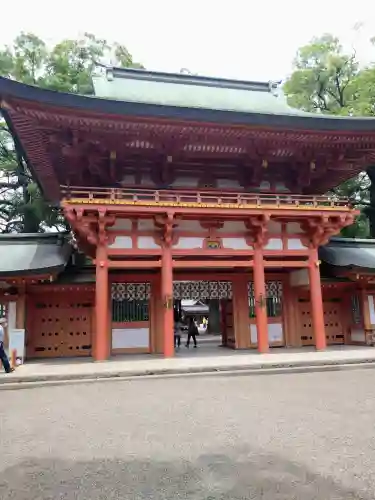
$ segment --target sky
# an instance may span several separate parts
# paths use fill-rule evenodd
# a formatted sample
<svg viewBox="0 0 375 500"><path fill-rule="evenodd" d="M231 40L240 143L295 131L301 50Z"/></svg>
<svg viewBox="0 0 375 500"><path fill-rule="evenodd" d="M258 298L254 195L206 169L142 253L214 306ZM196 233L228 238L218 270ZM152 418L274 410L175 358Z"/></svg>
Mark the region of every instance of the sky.
<svg viewBox="0 0 375 500"><path fill-rule="evenodd" d="M201 75L250 80L282 80L291 72L293 59L298 48L307 43L311 38L328 32L336 35L350 51L354 46L362 62L375 61L375 47L371 47L368 40L375 35L375 0L357 0L346 7L342 0L191 0L106 0L98 2L86 0L64 0L56 3L48 0L13 0L7 3L6 14L7 23L2 21L0 31L0 45L9 44L20 31L33 32L50 44L65 38L74 38L86 32L126 45L136 61L141 62L147 69L154 70L177 72L184 68Z"/></svg>

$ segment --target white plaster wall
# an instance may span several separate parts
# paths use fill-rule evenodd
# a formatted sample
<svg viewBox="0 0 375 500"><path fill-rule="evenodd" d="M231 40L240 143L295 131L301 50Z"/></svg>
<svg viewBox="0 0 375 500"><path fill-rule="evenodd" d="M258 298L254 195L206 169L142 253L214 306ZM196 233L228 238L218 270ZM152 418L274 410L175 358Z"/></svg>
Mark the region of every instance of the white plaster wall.
<svg viewBox="0 0 375 500"><path fill-rule="evenodd" d="M141 231L148 231L153 230L155 229L154 222L152 219L139 219L138 221L138 225L137 229Z"/></svg>
<svg viewBox="0 0 375 500"><path fill-rule="evenodd" d="M292 222L288 222L287 225L286 229L288 234L297 234L302 233L302 229L301 228L300 223Z"/></svg>
<svg viewBox="0 0 375 500"><path fill-rule="evenodd" d="M218 233L225 233L223 232L230 233L236 233L236 232L240 233L244 233L248 231L246 228L245 223L242 221L233 221L231 222L228 221L224 222L223 227L217 230Z"/></svg>
<svg viewBox="0 0 375 500"><path fill-rule="evenodd" d="M115 225L109 228L111 231L122 230L131 230L132 228L132 221L129 219L116 219Z"/></svg>
<svg viewBox="0 0 375 500"><path fill-rule="evenodd" d="M375 325L375 314L374 299L373 295L369 295L368 297L369 313L370 317L370 321L371 325Z"/></svg>
<svg viewBox="0 0 375 500"><path fill-rule="evenodd" d="M268 324L268 339L269 343L278 342L282 342L283 340L283 328L282 323L271 323L273 324ZM251 343L253 344L257 344L257 328L256 324L251 324L250 327L250 333Z"/></svg>
<svg viewBox="0 0 375 500"><path fill-rule="evenodd" d="M360 328L353 328L355 329L351 329L351 340L355 342L365 342L366 338L365 337L365 333L364 329Z"/></svg>
<svg viewBox="0 0 375 500"><path fill-rule="evenodd" d="M155 244L154 238L150 236L140 236L137 241L138 243L138 248L141 249L159 249L160 247L161 246L156 243Z"/></svg>
<svg viewBox="0 0 375 500"><path fill-rule="evenodd" d="M109 248L116 249L128 249L132 248L132 238L129 236L117 236L114 241L110 246L109 244Z"/></svg>
<svg viewBox="0 0 375 500"><path fill-rule="evenodd" d="M180 220L178 221L177 222L178 226L176 227L177 231L187 231L204 233L208 233L208 230L204 228L200 225L199 221L189 220Z"/></svg>
<svg viewBox="0 0 375 500"><path fill-rule="evenodd" d="M247 244L245 238L222 238L222 243L224 248L238 250L248 250L252 249L252 246Z"/></svg>
<svg viewBox="0 0 375 500"><path fill-rule="evenodd" d="M250 335L252 345L257 343L257 328L256 324L250 324Z"/></svg>
<svg viewBox="0 0 375 500"><path fill-rule="evenodd" d="M289 238L287 242L287 248L290 250L305 250L306 248L302 243L302 241L298 238Z"/></svg>
<svg viewBox="0 0 375 500"><path fill-rule="evenodd" d="M267 244L264 248L267 250L282 250L283 248L283 243L281 238L270 238Z"/></svg>
<svg viewBox="0 0 375 500"><path fill-rule="evenodd" d="M282 230L282 224L278 222L272 220L268 223L267 228L268 233L273 234L281 234Z"/></svg>
<svg viewBox="0 0 375 500"><path fill-rule="evenodd" d="M120 329L112 329L112 349L137 348L149 348L149 328L122 328Z"/></svg>
<svg viewBox="0 0 375 500"><path fill-rule="evenodd" d="M274 323L268 325L268 335L269 341L270 343L275 342L282 342L283 340L283 328L282 323Z"/></svg>
<svg viewBox="0 0 375 500"><path fill-rule="evenodd" d="M194 237L180 237L177 243L172 247L175 249L198 249L203 247L204 238Z"/></svg>

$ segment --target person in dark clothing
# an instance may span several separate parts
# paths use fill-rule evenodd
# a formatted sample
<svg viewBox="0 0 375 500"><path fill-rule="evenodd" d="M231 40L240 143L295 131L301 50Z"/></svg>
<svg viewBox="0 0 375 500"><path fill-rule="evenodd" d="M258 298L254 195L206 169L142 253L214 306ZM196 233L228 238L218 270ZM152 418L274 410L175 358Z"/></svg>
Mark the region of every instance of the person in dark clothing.
<svg viewBox="0 0 375 500"><path fill-rule="evenodd" d="M174 324L174 345L175 349L179 350L181 343L181 323L178 319Z"/></svg>
<svg viewBox="0 0 375 500"><path fill-rule="evenodd" d="M197 342L196 337L198 333L198 329L195 323L194 318L190 317L189 319L188 330L188 334L186 346L188 349L190 344L190 340L192 337L194 344L194 348L197 348Z"/></svg>

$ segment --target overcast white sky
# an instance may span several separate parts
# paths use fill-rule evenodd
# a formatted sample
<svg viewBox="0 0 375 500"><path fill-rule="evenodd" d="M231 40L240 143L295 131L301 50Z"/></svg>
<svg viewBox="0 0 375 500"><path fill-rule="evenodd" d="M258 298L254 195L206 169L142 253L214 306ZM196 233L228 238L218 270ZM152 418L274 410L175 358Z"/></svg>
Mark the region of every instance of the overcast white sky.
<svg viewBox="0 0 375 500"><path fill-rule="evenodd" d="M355 45L358 53L363 61L375 60L375 48L371 48L368 42L369 37L375 36L375 0L357 0L346 5L343 0L176 0L108 0L97 2L90 0L64 0L60 1L36 0L13 0L6 2L5 19L0 26L0 44L9 43L21 30L33 32L51 43L67 37L75 37L86 31L91 32L110 41L117 41L126 45L135 58L151 70L178 71L183 67L202 75L259 80L282 79L290 72L293 58L298 47L308 42L313 36L329 32L337 34L348 47ZM355 32L354 26L360 22L363 27Z"/></svg>

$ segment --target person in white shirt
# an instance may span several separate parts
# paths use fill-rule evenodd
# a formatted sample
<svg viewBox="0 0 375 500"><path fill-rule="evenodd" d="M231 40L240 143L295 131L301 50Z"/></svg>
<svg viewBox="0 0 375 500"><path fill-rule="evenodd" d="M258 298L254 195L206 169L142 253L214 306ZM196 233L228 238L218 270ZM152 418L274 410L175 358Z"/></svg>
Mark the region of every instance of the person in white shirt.
<svg viewBox="0 0 375 500"><path fill-rule="evenodd" d="M6 321L5 318L0 318L0 359L4 368L5 372L9 373L15 370L10 366L10 364L7 355L6 355L4 347L5 335L4 329L6 325Z"/></svg>

